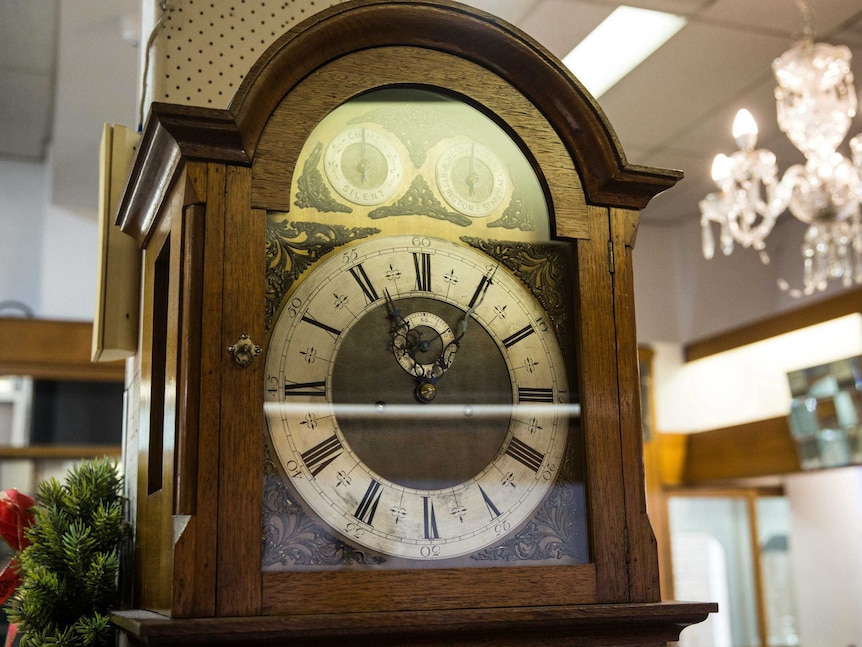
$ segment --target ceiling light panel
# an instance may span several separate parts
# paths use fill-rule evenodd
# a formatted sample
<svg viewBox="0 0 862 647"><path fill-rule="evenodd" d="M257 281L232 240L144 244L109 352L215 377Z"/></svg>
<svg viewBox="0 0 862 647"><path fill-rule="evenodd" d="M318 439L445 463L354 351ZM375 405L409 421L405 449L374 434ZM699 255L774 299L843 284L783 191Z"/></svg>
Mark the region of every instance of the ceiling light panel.
<svg viewBox="0 0 862 647"><path fill-rule="evenodd" d="M585 38L564 58L563 62L590 92L597 99L635 68L681 29L687 22L684 17L678 15L626 6L620 6L615 10Z"/></svg>

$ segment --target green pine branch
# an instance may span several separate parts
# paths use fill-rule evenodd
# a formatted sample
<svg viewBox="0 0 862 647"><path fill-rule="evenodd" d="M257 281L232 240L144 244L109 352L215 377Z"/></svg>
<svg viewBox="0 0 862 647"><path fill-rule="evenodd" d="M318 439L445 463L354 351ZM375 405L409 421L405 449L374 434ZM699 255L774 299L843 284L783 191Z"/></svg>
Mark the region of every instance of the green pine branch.
<svg viewBox="0 0 862 647"><path fill-rule="evenodd" d="M117 578L119 567L119 549L129 530L123 518L122 480L116 468L107 458L80 463L68 473L64 485L53 479L41 482L36 498L35 521L27 533L30 544L20 555L22 583L16 594L9 620L19 623L23 645L42 647L61 645L71 647L113 644L113 633L108 614L117 597Z"/></svg>

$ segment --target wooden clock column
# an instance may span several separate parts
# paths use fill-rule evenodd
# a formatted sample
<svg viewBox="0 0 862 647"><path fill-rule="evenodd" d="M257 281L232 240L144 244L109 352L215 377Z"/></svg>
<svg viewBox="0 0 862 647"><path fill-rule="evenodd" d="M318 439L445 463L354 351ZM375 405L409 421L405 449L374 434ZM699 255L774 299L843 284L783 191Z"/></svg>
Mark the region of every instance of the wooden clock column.
<svg viewBox="0 0 862 647"><path fill-rule="evenodd" d="M717 608L711 603L661 603L655 543L645 509L631 255L639 209L682 174L628 165L601 111L561 63L528 38L485 13L444 1L358 0L323 11L279 39L251 69L228 111L154 104L117 219L144 251L145 273L140 345L126 449L135 534L133 608L113 617L126 643L143 645L230 644L284 644L295 639L305 644L430 645L662 645ZM321 120L346 102L381 88L432 90L479 110L519 147L539 180L552 235L570 251L572 272L567 281L574 322L564 348L578 386L579 417L572 425L571 442L580 443L589 553L579 563L476 567L368 568L355 563L343 568L264 570L262 558L264 470L265 300L284 288L268 270L268 223L274 218L298 218L301 205L291 188L310 174L304 146ZM338 551L350 543L329 528ZM404 223L404 228L431 226L426 219Z"/></svg>

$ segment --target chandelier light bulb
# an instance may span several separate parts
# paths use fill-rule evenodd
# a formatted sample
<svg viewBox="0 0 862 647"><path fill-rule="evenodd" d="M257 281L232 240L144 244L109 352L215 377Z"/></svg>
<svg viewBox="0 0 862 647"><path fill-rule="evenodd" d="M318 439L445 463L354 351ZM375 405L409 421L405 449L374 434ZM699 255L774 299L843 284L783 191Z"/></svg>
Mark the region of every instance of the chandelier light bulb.
<svg viewBox="0 0 862 647"><path fill-rule="evenodd" d="M722 153L718 153L714 158L711 169L711 176L714 182L720 186L727 180L731 178L732 172L732 163L730 158L726 155Z"/></svg>
<svg viewBox="0 0 862 647"><path fill-rule="evenodd" d="M753 151L757 141L758 129L756 122L751 113L747 109L743 108L738 111L735 117L732 128L732 134L735 141L740 150L748 152Z"/></svg>

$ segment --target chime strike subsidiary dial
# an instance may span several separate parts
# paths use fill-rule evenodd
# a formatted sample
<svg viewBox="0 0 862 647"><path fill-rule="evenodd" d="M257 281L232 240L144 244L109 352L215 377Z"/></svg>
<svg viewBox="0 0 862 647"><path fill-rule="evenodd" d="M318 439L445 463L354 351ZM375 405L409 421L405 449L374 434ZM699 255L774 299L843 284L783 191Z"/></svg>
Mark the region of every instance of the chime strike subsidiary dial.
<svg viewBox="0 0 862 647"><path fill-rule="evenodd" d="M487 216L500 207L508 193L509 181L505 167L498 157L487 147L476 142L465 142L450 146L441 155L437 162L436 173L437 184L441 194L451 207L465 215L475 217Z"/></svg>
<svg viewBox="0 0 862 647"><path fill-rule="evenodd" d="M398 151L384 134L372 128L364 126L353 126L343 130L329 143L324 154L324 167L327 178L332 186L342 197L355 204L367 206L380 204L391 198L402 182L403 166Z"/></svg>

